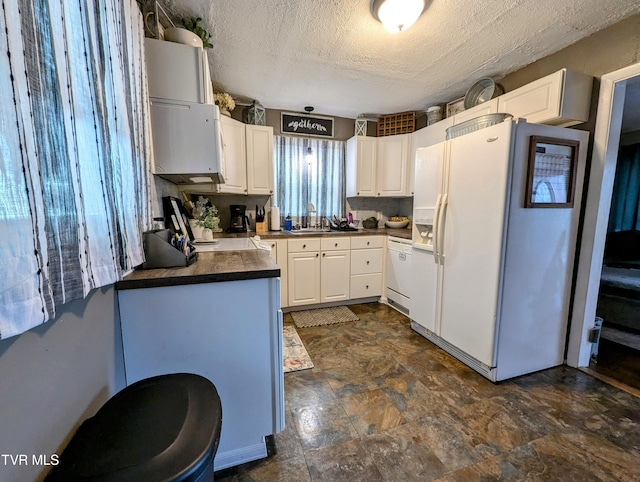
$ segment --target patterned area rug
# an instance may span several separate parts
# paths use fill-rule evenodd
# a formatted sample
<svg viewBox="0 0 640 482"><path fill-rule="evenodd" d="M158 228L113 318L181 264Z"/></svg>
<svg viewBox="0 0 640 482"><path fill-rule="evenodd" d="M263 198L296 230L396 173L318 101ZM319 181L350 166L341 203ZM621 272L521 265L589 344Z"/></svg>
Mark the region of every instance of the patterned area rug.
<svg viewBox="0 0 640 482"><path fill-rule="evenodd" d="M284 371L285 373L313 368L313 364L299 336L296 331L295 327L289 325L283 327L283 342L284 364Z"/></svg>
<svg viewBox="0 0 640 482"><path fill-rule="evenodd" d="M358 320L359 319L347 306L340 306L336 307L324 308L309 310L290 312L295 324L298 328L318 326Z"/></svg>

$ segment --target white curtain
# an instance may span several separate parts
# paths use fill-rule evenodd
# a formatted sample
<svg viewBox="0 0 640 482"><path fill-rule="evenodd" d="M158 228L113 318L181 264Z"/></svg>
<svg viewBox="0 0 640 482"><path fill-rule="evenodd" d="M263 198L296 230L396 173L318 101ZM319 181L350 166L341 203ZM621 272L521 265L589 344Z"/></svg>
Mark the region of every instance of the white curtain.
<svg viewBox="0 0 640 482"><path fill-rule="evenodd" d="M282 216L291 215L297 221L299 217L308 215L308 203L312 203L317 211L316 216L335 215L339 217L345 214L345 142L310 138L285 136L274 136L275 183L276 187L275 200Z"/></svg>
<svg viewBox="0 0 640 482"><path fill-rule="evenodd" d="M4 234L0 247L0 339L14 336L54 317L56 306L87 295L92 289L119 281L123 272L143 262L141 232L150 228L149 130L142 18L135 0L19 0L2 3L0 37L0 228Z"/></svg>

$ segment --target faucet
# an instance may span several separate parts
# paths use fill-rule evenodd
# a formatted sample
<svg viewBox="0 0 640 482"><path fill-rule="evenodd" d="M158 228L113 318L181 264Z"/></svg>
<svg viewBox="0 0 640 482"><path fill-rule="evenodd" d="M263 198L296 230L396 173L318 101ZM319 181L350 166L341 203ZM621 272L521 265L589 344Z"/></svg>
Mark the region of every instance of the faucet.
<svg viewBox="0 0 640 482"><path fill-rule="evenodd" d="M309 202L307 206L307 210L309 214L309 221L310 221L312 212L313 213L317 213L317 212L313 204L314 203ZM317 229L319 222L318 224L317 214L316 217L316 221L313 225L311 222L309 222L309 226L312 226Z"/></svg>

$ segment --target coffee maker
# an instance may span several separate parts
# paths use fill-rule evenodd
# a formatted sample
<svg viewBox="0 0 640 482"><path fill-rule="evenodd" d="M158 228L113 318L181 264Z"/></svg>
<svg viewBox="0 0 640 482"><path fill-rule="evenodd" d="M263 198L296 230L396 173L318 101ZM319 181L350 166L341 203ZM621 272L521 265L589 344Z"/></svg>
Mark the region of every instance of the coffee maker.
<svg viewBox="0 0 640 482"><path fill-rule="evenodd" d="M248 226L248 219L245 214L246 210L246 205L230 205L230 209L231 219L229 229L228 227L227 232L247 232Z"/></svg>

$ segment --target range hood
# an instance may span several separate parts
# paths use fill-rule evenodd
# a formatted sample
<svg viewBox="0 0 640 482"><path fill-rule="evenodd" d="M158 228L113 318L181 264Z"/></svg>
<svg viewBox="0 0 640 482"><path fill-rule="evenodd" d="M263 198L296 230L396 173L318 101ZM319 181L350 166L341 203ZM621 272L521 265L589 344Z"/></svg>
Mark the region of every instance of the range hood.
<svg viewBox="0 0 640 482"><path fill-rule="evenodd" d="M205 183L224 183L222 142L219 109L216 105L150 98L153 146L153 173L176 184L187 185Z"/></svg>

